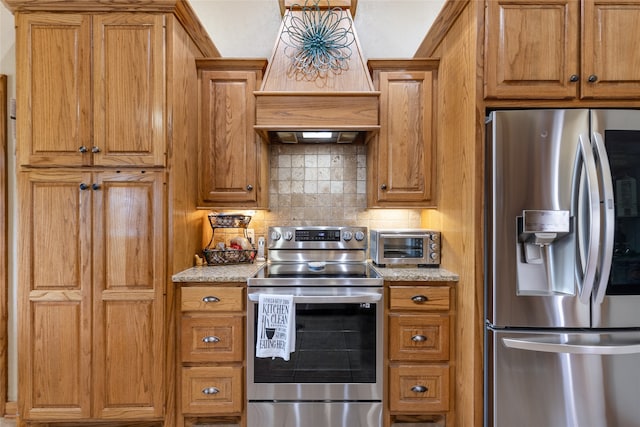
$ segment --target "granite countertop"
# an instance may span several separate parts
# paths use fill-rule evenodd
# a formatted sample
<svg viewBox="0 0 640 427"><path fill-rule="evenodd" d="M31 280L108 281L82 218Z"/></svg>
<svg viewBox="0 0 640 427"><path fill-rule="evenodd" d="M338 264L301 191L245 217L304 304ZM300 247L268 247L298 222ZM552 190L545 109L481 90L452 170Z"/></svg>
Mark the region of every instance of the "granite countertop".
<svg viewBox="0 0 640 427"><path fill-rule="evenodd" d="M437 268L423 267L421 268L409 266L400 266L391 268L387 267L381 267L374 264L370 263L371 267L386 281L458 281L460 276L442 268Z"/></svg>
<svg viewBox="0 0 640 427"><path fill-rule="evenodd" d="M172 276L173 282L246 282L248 278L254 276L265 264L265 262L258 262L251 264L243 264L212 266L198 266L187 269ZM370 264L373 268L385 281L459 281L458 275L441 268L428 268L406 267L384 268Z"/></svg>
<svg viewBox="0 0 640 427"><path fill-rule="evenodd" d="M214 266L198 266L187 269L172 276L173 282L246 282L248 278L253 276L265 265L265 261L253 263L228 265Z"/></svg>

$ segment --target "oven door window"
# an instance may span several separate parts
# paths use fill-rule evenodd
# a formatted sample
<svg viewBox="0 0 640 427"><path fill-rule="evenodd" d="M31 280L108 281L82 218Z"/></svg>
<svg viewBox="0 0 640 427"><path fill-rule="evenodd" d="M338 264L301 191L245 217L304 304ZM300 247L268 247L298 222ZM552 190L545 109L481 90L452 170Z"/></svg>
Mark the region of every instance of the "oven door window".
<svg viewBox="0 0 640 427"><path fill-rule="evenodd" d="M296 304L296 347L288 362L278 358L254 358L254 383L376 383L376 316L377 304L369 303L344 303L324 304ZM256 318L259 305L255 304Z"/></svg>
<svg viewBox="0 0 640 427"><path fill-rule="evenodd" d="M383 248L384 248L384 258L391 259L401 258L406 259L422 259L424 256L424 240L421 236L420 238L404 236L385 236Z"/></svg>

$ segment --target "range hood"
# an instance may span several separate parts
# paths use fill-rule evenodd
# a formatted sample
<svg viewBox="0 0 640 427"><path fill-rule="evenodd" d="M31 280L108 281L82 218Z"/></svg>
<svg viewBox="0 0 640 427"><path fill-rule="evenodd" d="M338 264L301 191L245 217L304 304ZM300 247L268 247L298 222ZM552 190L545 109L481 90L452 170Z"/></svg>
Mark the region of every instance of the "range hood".
<svg viewBox="0 0 640 427"><path fill-rule="evenodd" d="M379 131L379 92L374 90L374 86L364 60L354 27L352 13L358 0L279 0L283 19L260 89L254 92L256 100L256 118L255 129L265 141L287 143L352 143L365 142L371 134ZM325 36L328 41L320 40L320 51L309 44L308 39L315 36L314 31ZM334 60L333 67L324 67L328 62L322 55L322 49L334 42L339 47L329 46L329 59ZM326 139L317 135L320 131L331 133ZM310 139L304 137L309 131L316 134ZM315 64L310 63L315 59L319 59Z"/></svg>

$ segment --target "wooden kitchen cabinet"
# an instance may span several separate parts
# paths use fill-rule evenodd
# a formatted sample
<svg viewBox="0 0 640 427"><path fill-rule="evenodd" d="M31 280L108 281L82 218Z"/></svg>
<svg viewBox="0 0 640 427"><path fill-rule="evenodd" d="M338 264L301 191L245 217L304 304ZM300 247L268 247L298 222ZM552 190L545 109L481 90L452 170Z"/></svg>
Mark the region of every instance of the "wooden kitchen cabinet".
<svg viewBox="0 0 640 427"><path fill-rule="evenodd" d="M367 155L367 190L368 206L392 208L396 207L417 208L432 207L436 205L435 194L436 169L435 164L436 144L435 113L438 60L413 59L412 60L370 60L368 64L376 89L380 91L380 131L369 143Z"/></svg>
<svg viewBox="0 0 640 427"><path fill-rule="evenodd" d="M640 2L613 0L538 0L534 1L510 0L499 0L486 2L485 97L501 99L632 99L640 96L640 69L637 65L640 61L640 37L635 30L640 23ZM625 60L619 60L622 52Z"/></svg>
<svg viewBox="0 0 640 427"><path fill-rule="evenodd" d="M400 426L408 422L430 422L436 425L453 425L453 370L451 366L453 318L452 303L452 288L443 282L387 282L389 303L387 321L387 335L388 349L386 362L388 383L388 404L385 408L385 427L392 424Z"/></svg>
<svg viewBox="0 0 640 427"><path fill-rule="evenodd" d="M22 237L19 276L20 331L19 350L20 357L19 378L20 412L22 419L68 421L93 418L138 420L162 417L164 395L161 371L165 363L163 353L165 338L163 330L165 261L163 243L164 211L165 207L164 171L126 171L33 170L21 173L19 230Z"/></svg>
<svg viewBox="0 0 640 427"><path fill-rule="evenodd" d="M180 349L177 368L179 374L178 427L194 425L201 422L242 424L244 406L244 370L243 366L245 345L245 287L232 284L182 283L179 290L178 307L178 345Z"/></svg>
<svg viewBox="0 0 640 427"><path fill-rule="evenodd" d="M187 2L178 2L31 2L4 0L15 16L17 70L17 137L19 246L18 264L18 426L110 424L114 426L155 425L173 426L175 421L175 336L173 311L175 304L171 275L193 265L193 255L202 249L202 217L196 209L197 150L198 118L193 109L198 90L195 58L219 55Z"/></svg>
<svg viewBox="0 0 640 427"><path fill-rule="evenodd" d="M21 119L18 128L18 163L23 166L162 166L166 165L165 104L165 15L148 13L71 14L52 13L25 13L16 15L17 67L20 84L17 99L17 114Z"/></svg>
<svg viewBox="0 0 640 427"><path fill-rule="evenodd" d="M203 59L197 61L200 90L200 109L199 164L200 176L198 180L199 196L198 205L204 207L223 208L227 207L258 208L268 208L268 155L266 143L262 141L254 129L256 112L254 91L258 89L266 66L266 60L250 60Z"/></svg>

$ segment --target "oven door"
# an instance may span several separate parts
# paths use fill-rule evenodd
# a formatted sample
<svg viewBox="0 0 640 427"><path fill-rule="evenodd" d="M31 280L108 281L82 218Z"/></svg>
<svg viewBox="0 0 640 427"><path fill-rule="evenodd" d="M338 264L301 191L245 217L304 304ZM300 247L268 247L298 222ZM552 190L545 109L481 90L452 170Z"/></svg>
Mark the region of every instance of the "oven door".
<svg viewBox="0 0 640 427"><path fill-rule="evenodd" d="M358 288L322 287L306 287L258 288L248 288L247 345L247 396L249 401L380 401L382 397L382 350L383 288L369 287ZM255 358L256 343L255 332L257 327L258 299L259 294L293 295L296 309L296 346L288 361L278 358Z"/></svg>

